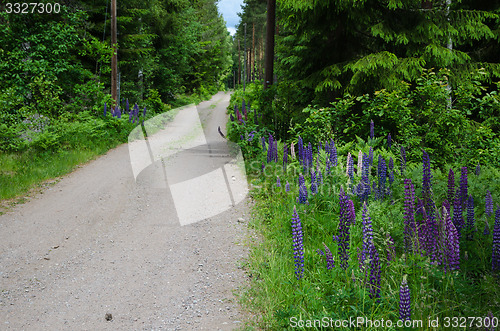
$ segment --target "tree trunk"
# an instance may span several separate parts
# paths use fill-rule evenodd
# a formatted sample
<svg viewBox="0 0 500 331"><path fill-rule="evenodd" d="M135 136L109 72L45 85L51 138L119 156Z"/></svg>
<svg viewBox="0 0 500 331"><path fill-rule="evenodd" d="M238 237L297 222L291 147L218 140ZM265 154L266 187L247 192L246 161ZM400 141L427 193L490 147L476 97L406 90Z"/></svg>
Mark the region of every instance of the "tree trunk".
<svg viewBox="0 0 500 331"><path fill-rule="evenodd" d="M273 84L274 70L273 72L274 56L274 42L275 26L275 22L276 0L267 0L267 17L266 38L265 61L265 74L264 89L266 89Z"/></svg>

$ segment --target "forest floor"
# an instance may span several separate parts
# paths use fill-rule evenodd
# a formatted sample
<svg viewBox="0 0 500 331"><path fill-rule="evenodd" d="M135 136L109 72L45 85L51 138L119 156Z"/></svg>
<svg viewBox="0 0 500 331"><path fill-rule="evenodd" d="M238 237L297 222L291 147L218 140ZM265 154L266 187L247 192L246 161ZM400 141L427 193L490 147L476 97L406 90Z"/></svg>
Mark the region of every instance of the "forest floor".
<svg viewBox="0 0 500 331"><path fill-rule="evenodd" d="M182 212L171 188L175 186L170 177L162 182L159 170L164 160L153 163L134 176L129 144L124 144L57 181L0 216L0 330L230 330L243 327L248 316L243 313L234 292L248 284L243 267L251 244L256 238L248 229L249 203L247 198L236 199L235 206L220 213L181 225ZM207 142L226 143L218 134L217 127L225 128L230 93L220 93L197 107ZM206 173L202 166L212 162L213 154L205 153L186 163L186 170L194 176L201 171ZM181 110L168 126L180 128L191 126ZM195 190L189 192L194 207L204 203L198 200L199 194Z"/></svg>

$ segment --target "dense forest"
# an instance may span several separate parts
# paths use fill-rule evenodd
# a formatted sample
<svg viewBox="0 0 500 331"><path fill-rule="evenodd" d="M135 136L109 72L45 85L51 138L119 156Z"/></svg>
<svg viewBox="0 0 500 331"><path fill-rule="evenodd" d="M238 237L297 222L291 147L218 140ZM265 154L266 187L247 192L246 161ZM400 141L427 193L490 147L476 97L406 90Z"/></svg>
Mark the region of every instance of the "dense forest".
<svg viewBox="0 0 500 331"><path fill-rule="evenodd" d="M214 0L121 0L117 2L118 105L111 97L111 61L114 51L111 42L111 0L93 0L89 1L67 0L58 2L43 0L38 7L17 8L15 4L1 4L0 15L0 136L0 197L13 197L41 180L69 172L75 165L126 141L129 131L141 121L180 105L205 99L220 90L226 89L233 64L232 39Z"/></svg>

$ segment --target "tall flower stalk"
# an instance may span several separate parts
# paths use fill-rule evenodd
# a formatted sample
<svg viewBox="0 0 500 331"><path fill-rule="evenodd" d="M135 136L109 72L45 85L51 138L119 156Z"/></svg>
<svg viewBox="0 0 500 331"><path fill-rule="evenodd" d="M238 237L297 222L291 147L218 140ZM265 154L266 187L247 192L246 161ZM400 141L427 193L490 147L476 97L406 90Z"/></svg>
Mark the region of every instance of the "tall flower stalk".
<svg viewBox="0 0 500 331"><path fill-rule="evenodd" d="M500 207L498 207L495 214L495 222L493 232L493 237L492 258L492 268L493 272L500 272Z"/></svg>
<svg viewBox="0 0 500 331"><path fill-rule="evenodd" d="M301 173L299 176L299 199L298 197L299 203L303 204L307 203L308 195L307 188L305 184L305 179L303 175Z"/></svg>
<svg viewBox="0 0 500 331"><path fill-rule="evenodd" d="M400 320L408 321L411 320L411 300L409 288L407 282L406 277L404 277L402 283L400 287L399 298L400 298L399 305Z"/></svg>
<svg viewBox="0 0 500 331"><path fill-rule="evenodd" d="M457 230L452 222L447 209L443 207L443 221L444 229L443 233L444 237L443 239L444 244L442 258L445 260L441 261L445 271L449 271L458 270L459 268L460 251L459 246L459 238Z"/></svg>
<svg viewBox="0 0 500 331"><path fill-rule="evenodd" d="M339 196L340 212L338 239L340 261L340 265L343 270L347 269L349 257L350 237L350 216L348 198L347 194L344 191L343 187L341 187Z"/></svg>
<svg viewBox="0 0 500 331"><path fill-rule="evenodd" d="M294 205L292 220L292 233L293 247L295 267L295 274L298 280L303 277L304 269L304 258L303 235L301 221Z"/></svg>
<svg viewBox="0 0 500 331"><path fill-rule="evenodd" d="M415 193L414 186L411 179L405 179L404 182L405 191L404 210L404 222L405 226L404 235L405 246L407 251L415 251L415 247L414 247L416 231L415 214Z"/></svg>

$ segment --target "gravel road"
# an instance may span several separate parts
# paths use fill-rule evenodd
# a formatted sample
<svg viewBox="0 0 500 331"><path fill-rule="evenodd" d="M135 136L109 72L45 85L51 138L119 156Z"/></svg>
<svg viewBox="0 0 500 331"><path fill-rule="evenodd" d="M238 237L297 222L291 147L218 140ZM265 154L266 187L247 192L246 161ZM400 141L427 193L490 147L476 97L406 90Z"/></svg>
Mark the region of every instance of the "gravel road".
<svg viewBox="0 0 500 331"><path fill-rule="evenodd" d="M233 293L235 289L246 285L246 276L241 267L248 253L248 241L252 239L247 227L248 203L247 198L233 199L235 206L208 218L181 226L179 209L174 208L174 196L168 186L171 180L164 185L158 185L158 177L153 176L162 160L154 162L135 175L129 154L129 144L124 144L71 173L24 204L17 206L0 217L0 330L231 330L244 326L245 315L241 312ZM217 127L225 128L226 110L230 94L220 93L197 107L208 143L216 143L220 147L224 141L217 133ZM212 161L211 155L206 153L188 163L193 173ZM180 111L172 123L179 127L184 125ZM194 200L193 207L201 204Z"/></svg>

